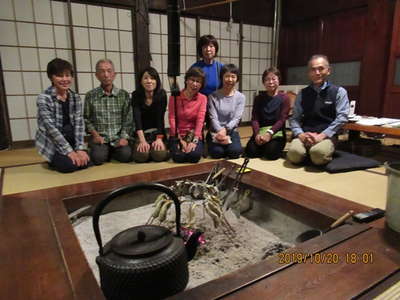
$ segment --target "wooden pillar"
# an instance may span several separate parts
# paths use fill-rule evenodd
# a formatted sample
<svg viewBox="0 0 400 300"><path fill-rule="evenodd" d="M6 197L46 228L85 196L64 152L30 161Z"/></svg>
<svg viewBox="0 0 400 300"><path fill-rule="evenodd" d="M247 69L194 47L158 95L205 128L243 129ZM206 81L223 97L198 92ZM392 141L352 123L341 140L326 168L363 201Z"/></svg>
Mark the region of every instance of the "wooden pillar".
<svg viewBox="0 0 400 300"><path fill-rule="evenodd" d="M200 37L200 18L198 15L196 18L196 61L198 61L202 58L199 55L198 51L197 50L197 42L199 41Z"/></svg>
<svg viewBox="0 0 400 300"><path fill-rule="evenodd" d="M239 26L239 69L241 73L242 76L243 74L243 38L244 40L243 33L243 23L244 22L240 21ZM242 91L243 91L243 84L241 79L239 82L239 90Z"/></svg>
<svg viewBox="0 0 400 300"><path fill-rule="evenodd" d="M11 134L8 115L8 111L6 101L5 87L3 77L3 71L2 67L1 58L0 59L0 150L5 149L10 147L11 143Z"/></svg>
<svg viewBox="0 0 400 300"><path fill-rule="evenodd" d="M146 0L136 0L135 9L132 9L132 15L134 27L133 29L134 51L134 58L136 77L138 83L138 79L137 77L141 71L150 66L151 54L150 56L149 33L149 24L148 1Z"/></svg>

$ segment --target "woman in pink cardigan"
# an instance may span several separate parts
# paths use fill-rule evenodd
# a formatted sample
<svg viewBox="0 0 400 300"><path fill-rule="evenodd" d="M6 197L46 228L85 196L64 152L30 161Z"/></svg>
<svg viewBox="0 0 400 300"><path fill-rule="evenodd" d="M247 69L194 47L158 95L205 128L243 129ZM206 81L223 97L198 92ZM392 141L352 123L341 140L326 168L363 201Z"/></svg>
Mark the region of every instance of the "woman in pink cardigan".
<svg viewBox="0 0 400 300"><path fill-rule="evenodd" d="M200 68L194 67L188 70L185 75L185 87L176 98L176 105L174 96L170 96L168 108L170 129L170 149L172 158L174 162L182 163L186 162L197 163L201 158L203 150L202 130L206 113L207 99L205 95L198 92L204 86L205 80L204 72Z"/></svg>

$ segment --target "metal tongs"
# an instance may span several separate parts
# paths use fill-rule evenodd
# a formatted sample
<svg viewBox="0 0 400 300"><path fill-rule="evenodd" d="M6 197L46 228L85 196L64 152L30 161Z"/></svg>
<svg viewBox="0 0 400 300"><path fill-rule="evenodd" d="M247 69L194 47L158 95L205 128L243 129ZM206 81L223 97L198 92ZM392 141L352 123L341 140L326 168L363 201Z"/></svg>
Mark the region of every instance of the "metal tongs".
<svg viewBox="0 0 400 300"><path fill-rule="evenodd" d="M223 206L226 211L230 208L231 204L236 202L235 197L240 197L237 193L238 189L239 191L239 186L241 182L242 177L249 161L249 158L245 158L244 162L243 163L239 169L231 187L232 188L229 188L227 193L223 196L224 204Z"/></svg>
<svg viewBox="0 0 400 300"><path fill-rule="evenodd" d="M237 173L233 186L233 188L238 188L239 184L241 183L241 179L249 161L249 158L246 157L243 163L237 172Z"/></svg>

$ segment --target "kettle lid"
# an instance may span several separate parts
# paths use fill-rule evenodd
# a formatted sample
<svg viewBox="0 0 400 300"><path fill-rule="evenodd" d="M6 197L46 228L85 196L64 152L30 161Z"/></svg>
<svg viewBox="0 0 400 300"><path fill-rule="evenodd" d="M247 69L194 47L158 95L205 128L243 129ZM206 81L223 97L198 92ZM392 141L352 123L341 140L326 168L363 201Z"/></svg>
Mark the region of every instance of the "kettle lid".
<svg viewBox="0 0 400 300"><path fill-rule="evenodd" d="M152 225L143 225L127 229L119 233L111 239L110 245L113 252L121 255L130 256L146 256L159 251L166 247L172 242L173 236L171 231L165 227Z"/></svg>

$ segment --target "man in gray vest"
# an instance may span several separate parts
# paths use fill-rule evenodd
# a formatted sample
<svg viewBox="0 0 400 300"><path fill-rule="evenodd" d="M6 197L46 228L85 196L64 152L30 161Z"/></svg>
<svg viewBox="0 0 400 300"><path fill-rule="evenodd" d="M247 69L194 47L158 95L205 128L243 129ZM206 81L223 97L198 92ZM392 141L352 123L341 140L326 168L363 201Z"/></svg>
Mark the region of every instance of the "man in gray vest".
<svg viewBox="0 0 400 300"><path fill-rule="evenodd" d="M309 155L312 163L316 165L324 165L331 161L335 146L336 135L341 128L348 120L349 106L349 102L346 90L344 88L336 86L328 82L327 79L331 71L328 59L325 55L313 55L308 62L308 75L312 83L298 93L295 104L293 115L289 122L294 138L290 145L287 155L287 157L292 163L299 164Z"/></svg>

